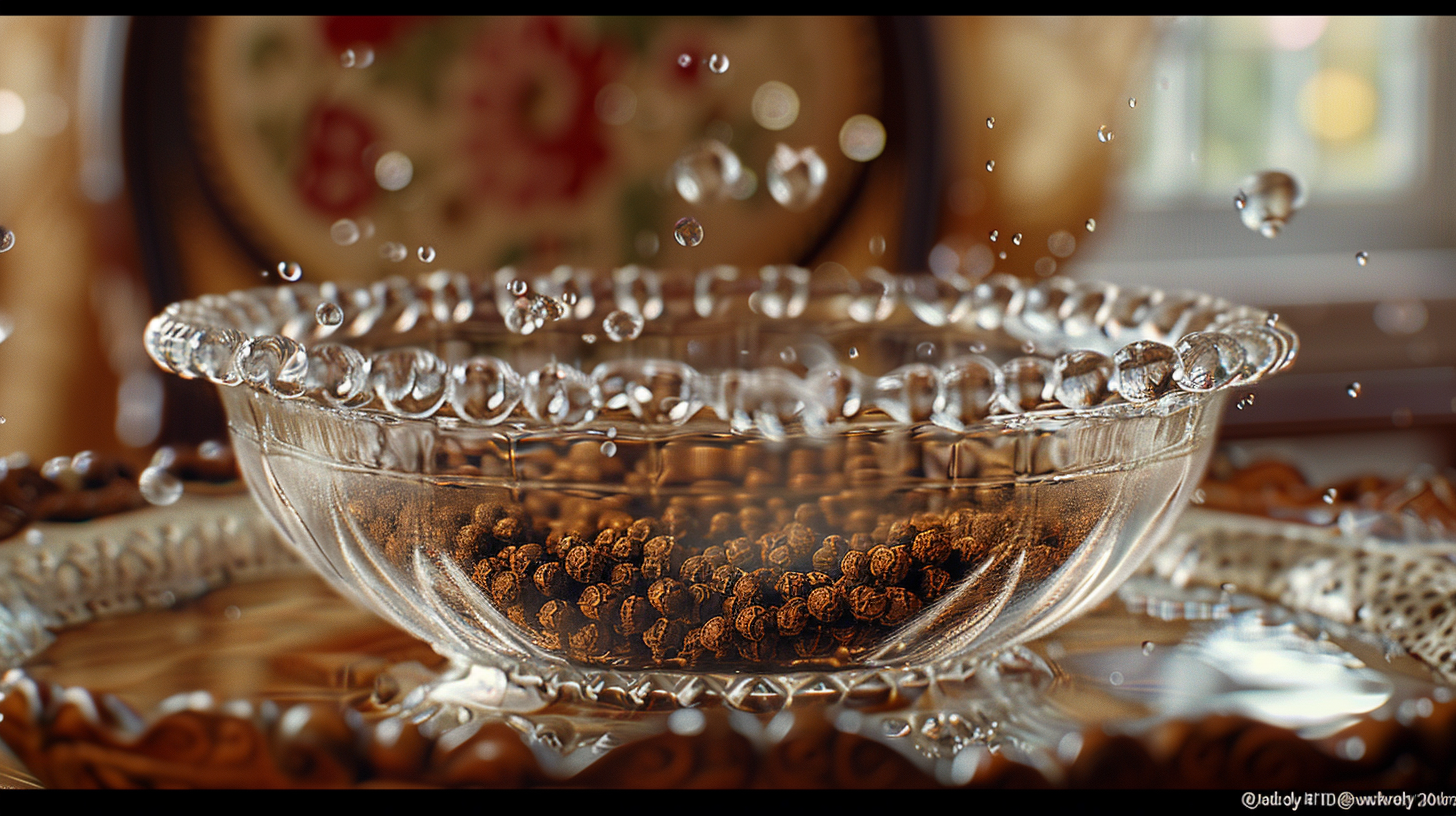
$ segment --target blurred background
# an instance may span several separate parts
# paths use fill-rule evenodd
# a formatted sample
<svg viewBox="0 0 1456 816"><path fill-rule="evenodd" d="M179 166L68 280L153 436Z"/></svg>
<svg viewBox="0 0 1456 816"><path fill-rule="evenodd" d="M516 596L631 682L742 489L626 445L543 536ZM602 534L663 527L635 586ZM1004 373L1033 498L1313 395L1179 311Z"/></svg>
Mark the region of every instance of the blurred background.
<svg viewBox="0 0 1456 816"><path fill-rule="evenodd" d="M1277 311L1302 337L1299 362L1226 420L1226 450L1245 458L1269 453L1298 459L1314 481L1456 463L1456 74L1452 19L1431 17L1019 18L234 18L0 17L0 223L14 238L0 256L0 448L38 460L85 450L140 454L164 442L218 438L223 429L206 387L163 376L141 350L144 322L176 298L303 279L361 281L447 269L481 273L505 264L706 266L717 263L879 266L970 282L996 271L1032 278L1058 275L1205 292ZM1234 200L1257 174L1277 169L1297 179L1303 203L1273 239L1245 226ZM677 239L681 218L697 220L701 243Z"/></svg>

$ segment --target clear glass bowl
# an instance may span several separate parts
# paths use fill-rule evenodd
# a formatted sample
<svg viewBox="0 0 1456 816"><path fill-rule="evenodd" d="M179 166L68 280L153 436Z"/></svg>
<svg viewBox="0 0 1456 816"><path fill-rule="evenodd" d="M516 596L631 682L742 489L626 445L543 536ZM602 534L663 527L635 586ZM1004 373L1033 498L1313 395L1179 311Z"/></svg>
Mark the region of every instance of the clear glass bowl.
<svg viewBox="0 0 1456 816"><path fill-rule="evenodd" d="M1203 295L1127 289L1055 278L1031 284L998 274L977 282L923 275L821 274L780 266L686 271L557 269L539 276L505 268L484 281L442 271L413 282L397 278L358 288L297 283L172 304L147 326L146 347L162 368L219 384L238 461L254 496L291 543L341 591L453 657L584 690L624 689L639 702L662 689L679 705L708 689L729 697L813 688L835 694L968 661L1050 630L1108 595L1167 533L1203 471L1227 395L1291 364L1298 342L1273 316Z"/></svg>

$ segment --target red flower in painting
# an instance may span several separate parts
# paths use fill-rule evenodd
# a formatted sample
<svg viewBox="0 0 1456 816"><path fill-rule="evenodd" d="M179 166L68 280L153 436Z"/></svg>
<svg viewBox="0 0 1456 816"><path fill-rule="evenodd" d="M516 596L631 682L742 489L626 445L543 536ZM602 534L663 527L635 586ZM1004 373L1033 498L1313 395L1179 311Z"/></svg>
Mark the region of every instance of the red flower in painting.
<svg viewBox="0 0 1456 816"><path fill-rule="evenodd" d="M345 108L330 104L320 104L311 114L306 128L303 161L295 180L303 199L314 209L331 217L339 217L356 212L372 197L375 187L370 169L365 166L363 156L365 149L375 141L373 130L363 117Z"/></svg>
<svg viewBox="0 0 1456 816"><path fill-rule="evenodd" d="M515 18L495 20L474 45L475 85L468 94L469 128L465 148L474 163L473 183L480 196L504 200L518 208L540 203L576 200L608 162L609 154L595 110L596 97L617 71L621 54L609 44L587 41L557 18Z"/></svg>

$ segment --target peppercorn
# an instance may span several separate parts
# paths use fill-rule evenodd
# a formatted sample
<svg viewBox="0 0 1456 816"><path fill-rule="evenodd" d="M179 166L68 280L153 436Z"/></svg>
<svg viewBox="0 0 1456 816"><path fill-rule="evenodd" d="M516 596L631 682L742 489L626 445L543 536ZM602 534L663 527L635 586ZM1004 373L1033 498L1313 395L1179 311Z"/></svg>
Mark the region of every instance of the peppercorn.
<svg viewBox="0 0 1456 816"><path fill-rule="evenodd" d="M830 634L830 630L826 627L811 623L805 627L793 641L793 649L800 658L807 659L826 656L833 649L835 642Z"/></svg>
<svg viewBox="0 0 1456 816"><path fill-rule="evenodd" d="M908 547L901 545L892 547L881 546L874 549L869 553L869 567L871 575L882 585L896 584L905 579L911 566L911 559Z"/></svg>
<svg viewBox="0 0 1456 816"><path fill-rule="evenodd" d="M681 582L668 578L656 580L649 588L647 594L648 602L665 617L675 618L686 614L692 601L690 594Z"/></svg>
<svg viewBox="0 0 1456 816"><path fill-rule="evenodd" d="M590 584L600 581L606 572L608 560L597 547L576 547L569 552L565 561L565 568L570 577L581 583Z"/></svg>
<svg viewBox="0 0 1456 816"><path fill-rule="evenodd" d="M805 574L797 572L785 572L774 585L774 589L782 598L801 598L807 595L810 588Z"/></svg>
<svg viewBox="0 0 1456 816"><path fill-rule="evenodd" d="M938 565L944 562L952 552L951 542L941 532L933 530L919 533L911 546L911 556L920 563L930 565Z"/></svg>
<svg viewBox="0 0 1456 816"><path fill-rule="evenodd" d="M728 540L725 547L726 554L730 564L740 569L750 569L757 566L760 561L760 555L757 547L746 536Z"/></svg>
<svg viewBox="0 0 1456 816"><path fill-rule="evenodd" d="M843 556L840 565L840 574L845 580L857 584L867 581L870 577L870 557L868 553L852 550Z"/></svg>
<svg viewBox="0 0 1456 816"><path fill-rule="evenodd" d="M794 597L785 602L778 610L776 621L778 630L781 635L790 636L798 635L802 631L809 621L810 617L806 600L800 597Z"/></svg>
<svg viewBox="0 0 1456 816"><path fill-rule="evenodd" d="M716 569L729 563L728 557L724 548L720 546L709 546L703 550L702 557L712 568Z"/></svg>
<svg viewBox="0 0 1456 816"><path fill-rule="evenodd" d="M745 573L734 565L729 564L721 566L715 569L708 583L711 588L716 592L723 595L727 595L731 593L738 579Z"/></svg>
<svg viewBox="0 0 1456 816"><path fill-rule="evenodd" d="M589 622L571 634L568 639L568 646L571 651L582 656L595 656L610 650L612 643L610 628L595 622Z"/></svg>
<svg viewBox="0 0 1456 816"><path fill-rule="evenodd" d="M516 603L520 596L520 577L513 572L507 571L497 571L490 577L490 596L498 607L505 608Z"/></svg>
<svg viewBox="0 0 1456 816"><path fill-rule="evenodd" d="M621 563L613 566L610 571L607 580L609 584L625 593L630 593L636 588L643 578L643 574L641 569L629 563Z"/></svg>
<svg viewBox="0 0 1456 816"><path fill-rule="evenodd" d="M844 613L846 606L846 599L843 592L833 586L820 586L811 591L807 599L807 609L812 616L822 622L827 623L835 621Z"/></svg>
<svg viewBox="0 0 1456 816"><path fill-rule="evenodd" d="M537 620L543 629L555 632L564 631L575 626L578 622L578 612L575 606L565 601L559 600L548 600L537 613Z"/></svg>
<svg viewBox="0 0 1456 816"><path fill-rule="evenodd" d="M649 626L655 615L650 604L646 598L639 595L632 595L623 599L619 613L619 628L623 635L640 634Z"/></svg>
<svg viewBox="0 0 1456 816"><path fill-rule="evenodd" d="M848 604L850 613L857 619L863 621L872 621L883 615L888 606L888 597L884 591L871 586L857 586L848 593Z"/></svg>
<svg viewBox="0 0 1456 816"><path fill-rule="evenodd" d="M805 560L810 558L816 548L816 537L811 529L806 525L796 522L787 525L784 530L785 542L793 552L795 557L800 560Z"/></svg>
<svg viewBox="0 0 1456 816"><path fill-rule="evenodd" d="M925 601L932 601L944 595L951 583L950 573L946 570L936 567L924 567L922 571L919 585L921 594Z"/></svg>
<svg viewBox="0 0 1456 816"><path fill-rule="evenodd" d="M885 590L887 601L886 609L880 617L880 622L888 626L897 626L916 614L921 608L922 604L920 598L910 591L901 587L890 587Z"/></svg>
<svg viewBox="0 0 1456 816"><path fill-rule="evenodd" d="M565 598L570 590L570 579L558 561L549 561L538 566L532 576L534 584L541 594L549 598Z"/></svg>
<svg viewBox="0 0 1456 816"><path fill-rule="evenodd" d="M708 619L704 622L700 630L700 644L720 657L731 644L731 627L722 615Z"/></svg>
<svg viewBox="0 0 1456 816"><path fill-rule="evenodd" d="M578 599L578 608L586 618L603 622L610 621L616 614L620 603L621 593L607 584L595 584L585 588Z"/></svg>
<svg viewBox="0 0 1456 816"><path fill-rule="evenodd" d="M638 543L644 542L654 535L653 531L654 527L652 520L645 518L640 518L627 527L627 531L626 538Z"/></svg>
<svg viewBox="0 0 1456 816"><path fill-rule="evenodd" d="M687 625L681 621L664 617L656 620L642 635L643 642L649 649L654 660L661 661L671 654L680 650L688 630Z"/></svg>
<svg viewBox="0 0 1456 816"><path fill-rule="evenodd" d="M511 558L510 567L512 571L523 578L529 576L534 571L534 567L540 562L544 554L542 546L535 543L527 543L517 547Z"/></svg>
<svg viewBox="0 0 1456 816"><path fill-rule="evenodd" d="M697 555L686 558L679 570L679 579L687 584L704 583L711 579L713 567L703 555Z"/></svg>
<svg viewBox="0 0 1456 816"><path fill-rule="evenodd" d="M525 526L520 519L513 516L507 516L497 521L492 529L493 537L505 544L517 544L522 540L526 532Z"/></svg>

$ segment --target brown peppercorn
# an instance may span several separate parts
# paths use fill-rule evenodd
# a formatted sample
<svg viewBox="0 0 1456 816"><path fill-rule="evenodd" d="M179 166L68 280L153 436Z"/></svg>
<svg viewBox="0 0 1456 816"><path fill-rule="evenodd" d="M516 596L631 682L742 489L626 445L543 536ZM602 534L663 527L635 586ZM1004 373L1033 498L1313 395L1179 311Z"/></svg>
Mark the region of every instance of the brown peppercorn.
<svg viewBox="0 0 1456 816"><path fill-rule="evenodd" d="M833 575L840 574L842 558L846 553L826 545L815 551L812 558L812 563L815 571Z"/></svg>
<svg viewBox="0 0 1456 816"><path fill-rule="evenodd" d="M620 563L613 566L610 571L607 580L610 585L626 593L634 591L643 578L642 570L634 565L627 563Z"/></svg>
<svg viewBox="0 0 1456 816"><path fill-rule="evenodd" d="M810 620L806 599L796 597L788 600L779 608L776 619L778 631L781 635L788 636L798 635L804 628Z"/></svg>
<svg viewBox="0 0 1456 816"><path fill-rule="evenodd" d="M546 631L536 632L533 636L533 642L542 649L549 651L561 651L565 649L567 645L567 636L560 632Z"/></svg>
<svg viewBox="0 0 1456 816"><path fill-rule="evenodd" d="M523 578L530 576L534 570L535 566L541 562L544 552L543 548L540 544L528 543L517 547L511 558L511 570Z"/></svg>
<svg viewBox="0 0 1456 816"><path fill-rule="evenodd" d="M825 520L822 508L814 504L804 503L794 509L794 521L811 528L822 527Z"/></svg>
<svg viewBox="0 0 1456 816"><path fill-rule="evenodd" d="M576 628L580 620L579 612L573 604L562 600L548 600L541 608L537 614L537 620L543 629L550 631L561 632Z"/></svg>
<svg viewBox="0 0 1456 816"><path fill-rule="evenodd" d="M549 598L564 598L570 590L570 579L558 561L550 561L537 567L532 576L533 582L541 594Z"/></svg>
<svg viewBox="0 0 1456 816"><path fill-rule="evenodd" d="M705 583L711 579L714 568L703 555L695 555L684 560L679 570L679 579L688 584Z"/></svg>
<svg viewBox="0 0 1456 816"><path fill-rule="evenodd" d="M633 635L642 633L651 623L656 616L650 604L646 598L639 595L632 595L623 599L618 616L619 620L619 630L625 635Z"/></svg>
<svg viewBox="0 0 1456 816"><path fill-rule="evenodd" d="M506 508L499 503L490 502L477 505L474 509L472 514L473 522L488 530L494 527L495 523L506 515Z"/></svg>
<svg viewBox="0 0 1456 816"><path fill-rule="evenodd" d="M868 553L852 550L841 559L840 568L840 573L844 579L856 584L866 582L870 577L870 557Z"/></svg>
<svg viewBox="0 0 1456 816"><path fill-rule="evenodd" d="M664 617L656 620L642 635L642 640L650 651L654 660L660 661L680 650L688 630L687 624L679 620Z"/></svg>
<svg viewBox="0 0 1456 816"><path fill-rule="evenodd" d="M653 581L666 577L670 577L672 573L672 561L666 556L649 556L644 558L641 570L642 575L646 580Z"/></svg>
<svg viewBox="0 0 1456 816"><path fill-rule="evenodd" d="M908 546L912 543L919 532L912 522L901 520L890 525L886 542L890 547Z"/></svg>
<svg viewBox="0 0 1456 816"><path fill-rule="evenodd" d="M577 605L582 614L588 619L605 622L609 622L616 616L622 596L620 592L606 584L595 584L584 588L578 600Z"/></svg>
<svg viewBox="0 0 1456 816"><path fill-rule="evenodd" d="M922 571L919 585L921 594L926 602L941 598L949 588L951 580L950 574L947 570L937 567L925 567Z"/></svg>
<svg viewBox="0 0 1456 816"><path fill-rule="evenodd" d="M810 591L819 586L825 586L835 583L835 579L823 572L814 571L805 574L806 580Z"/></svg>
<svg viewBox="0 0 1456 816"><path fill-rule="evenodd" d="M830 623L836 620L844 613L846 606L845 595L833 586L820 586L811 591L807 599L807 609L812 616L821 622Z"/></svg>
<svg viewBox="0 0 1456 816"><path fill-rule="evenodd" d="M804 560L810 558L816 548L817 539L812 529L804 524L794 522L786 526L784 530L786 542L797 559Z"/></svg>
<svg viewBox="0 0 1456 816"><path fill-rule="evenodd" d="M710 541L721 542L737 534L740 530L735 516L727 512L720 512L713 515L710 521L707 537Z"/></svg>
<svg viewBox="0 0 1456 816"><path fill-rule="evenodd" d="M768 631L760 640L743 640L736 643L740 655L744 660L757 663L773 659L777 653L778 635Z"/></svg>
<svg viewBox="0 0 1456 816"><path fill-rule="evenodd" d="M877 546L872 535L867 533L859 532L852 535L850 541L850 549L855 551L868 553L867 552Z"/></svg>
<svg viewBox="0 0 1456 816"><path fill-rule="evenodd" d="M775 590L782 598L802 598L806 596L810 588L805 574L797 572L785 572L774 585Z"/></svg>
<svg viewBox="0 0 1456 816"><path fill-rule="evenodd" d="M614 541L608 551L611 557L620 561L636 560L640 558L642 554L641 548L642 542L626 536L621 536Z"/></svg>
<svg viewBox="0 0 1456 816"><path fill-rule="evenodd" d="M511 566L516 550L516 546L508 546L499 550L491 559L493 568L502 571L507 571L511 570Z"/></svg>
<svg viewBox="0 0 1456 816"><path fill-rule="evenodd" d="M872 577L882 585L898 584L907 577L911 564L909 548L905 546L883 547L874 548L869 554L869 566Z"/></svg>
<svg viewBox="0 0 1456 816"><path fill-rule="evenodd" d="M659 535L644 542L642 546L642 554L645 558L658 557L671 558L677 554L676 540L671 536Z"/></svg>
<svg viewBox="0 0 1456 816"><path fill-rule="evenodd" d="M520 519L512 516L507 516L497 521L492 529L492 536L504 544L517 544L524 538L526 531L525 526Z"/></svg>
<svg viewBox="0 0 1456 816"><path fill-rule="evenodd" d="M679 540L685 540L693 536L696 526L694 514L685 508L670 505L662 514L660 528L663 534L667 535Z"/></svg>
<svg viewBox="0 0 1456 816"><path fill-rule="evenodd" d="M697 583L688 587L690 599L689 617L695 621L702 620L715 602L721 604L721 596L713 591L707 584Z"/></svg>
<svg viewBox="0 0 1456 816"><path fill-rule="evenodd" d="M605 555L595 547L578 547L571 550L568 554L565 561L565 567L569 576L580 583L589 584L601 581L604 576L609 562Z"/></svg>
<svg viewBox="0 0 1456 816"><path fill-rule="evenodd" d="M564 559L572 549L588 545L588 541L577 532L568 532L555 539L548 538L547 550L558 557Z"/></svg>
<svg viewBox="0 0 1456 816"><path fill-rule="evenodd" d="M506 608L506 615L508 619L519 628L528 632L534 631L533 627L529 625L529 618L532 617L522 604L518 603Z"/></svg>
<svg viewBox="0 0 1456 816"><path fill-rule="evenodd" d="M734 617L735 611L743 605L738 600L735 596L729 595L721 601L721 614L731 621Z"/></svg>
<svg viewBox="0 0 1456 816"><path fill-rule="evenodd" d="M889 601L885 592L870 586L859 586L850 591L848 597L849 610L856 619L864 621L871 621L881 617L888 607Z"/></svg>
<svg viewBox="0 0 1456 816"><path fill-rule="evenodd" d="M675 618L687 614L692 601L692 597L682 583L669 578L664 578L656 581L648 588L647 599L655 609L665 617Z"/></svg>
<svg viewBox="0 0 1456 816"><path fill-rule="evenodd" d="M751 605L758 602L763 597L763 589L757 576L753 572L742 576L733 584L732 595L740 606L745 605Z"/></svg>
<svg viewBox="0 0 1456 816"><path fill-rule="evenodd" d="M464 563L469 563L489 555L491 542L489 535L489 528L474 523L470 523L461 528L456 536L454 551L454 555L457 561Z"/></svg>
<svg viewBox="0 0 1456 816"><path fill-rule="evenodd" d="M724 617L718 616L706 620L700 630L700 642L703 647L721 656L732 643L731 628L727 621Z"/></svg>
<svg viewBox="0 0 1456 816"><path fill-rule="evenodd" d="M720 546L710 546L703 549L702 556L714 570L729 563L728 557L724 548Z"/></svg>
<svg viewBox="0 0 1456 816"><path fill-rule="evenodd" d="M610 650L613 641L609 627L596 622L589 622L578 629L568 637L568 647L572 652L585 656L594 656L602 654Z"/></svg>
<svg viewBox="0 0 1456 816"><path fill-rule="evenodd" d="M740 569L730 564L721 566L715 569L709 581L709 585L715 592L725 595L730 594L737 580L745 573Z"/></svg>
<svg viewBox="0 0 1456 816"><path fill-rule="evenodd" d="M725 548L726 554L730 564L740 569L751 569L759 565L760 559L759 549L746 536L727 541Z"/></svg>
<svg viewBox="0 0 1456 816"><path fill-rule="evenodd" d="M628 526L625 537L637 543L645 542L654 535L654 524L652 520L647 518L639 518Z"/></svg>
<svg viewBox="0 0 1456 816"><path fill-rule="evenodd" d="M944 562L952 553L951 541L940 531L933 530L919 533L911 546L911 556L918 562L928 565L938 565Z"/></svg>
<svg viewBox="0 0 1456 816"><path fill-rule="evenodd" d="M792 548L786 545L775 547L764 561L768 564L782 570L787 570L793 565L796 559Z"/></svg>
<svg viewBox="0 0 1456 816"><path fill-rule="evenodd" d="M982 547L973 536L966 535L955 540L952 545L953 549L959 556L961 563L968 566L978 563L988 548Z"/></svg>
<svg viewBox="0 0 1456 816"><path fill-rule="evenodd" d="M490 581L493 571L491 564L486 560L482 560L476 564L472 571L471 580L475 585L488 595L491 595L490 585Z"/></svg>
<svg viewBox="0 0 1456 816"><path fill-rule="evenodd" d="M899 625L919 612L922 606L920 598L910 591L900 587L890 587L885 592L887 599L887 607L880 618L880 622L889 626Z"/></svg>
<svg viewBox="0 0 1456 816"><path fill-rule="evenodd" d="M520 598L520 577L513 572L507 571L498 571L491 576L490 593L492 599L499 608L506 608L517 603Z"/></svg>

